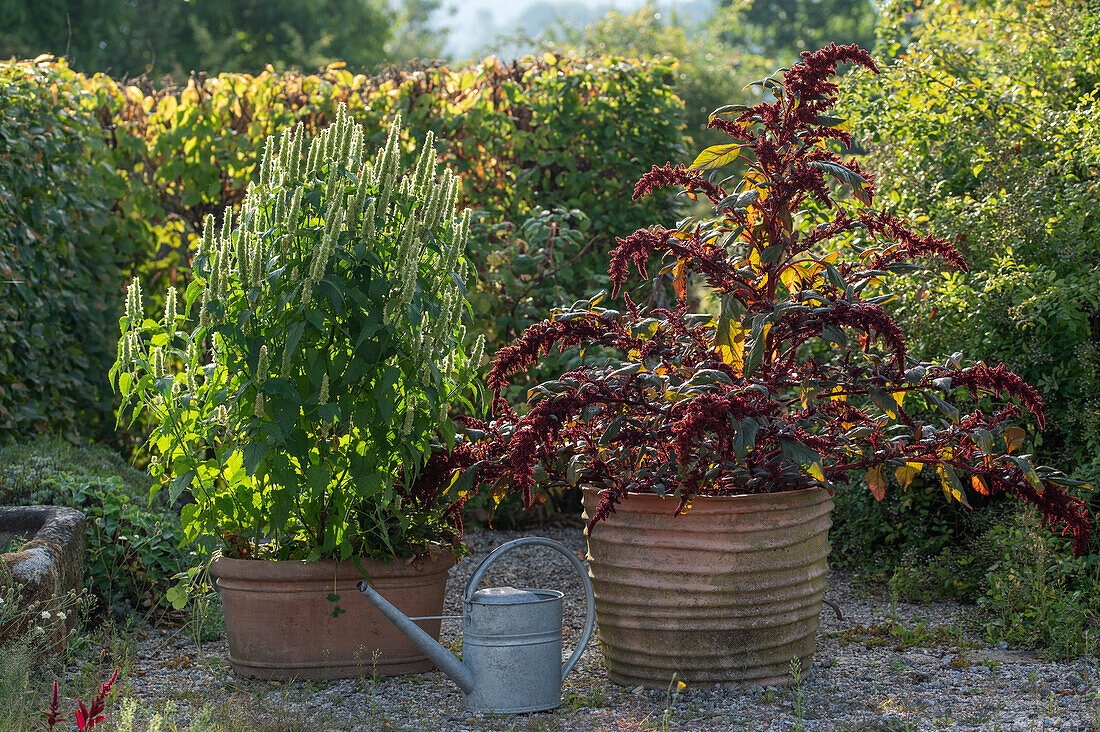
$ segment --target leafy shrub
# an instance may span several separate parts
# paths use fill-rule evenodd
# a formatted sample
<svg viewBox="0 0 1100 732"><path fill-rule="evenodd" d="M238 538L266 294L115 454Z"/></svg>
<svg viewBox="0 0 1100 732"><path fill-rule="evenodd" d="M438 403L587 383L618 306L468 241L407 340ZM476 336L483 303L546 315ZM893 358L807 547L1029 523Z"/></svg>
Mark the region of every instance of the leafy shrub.
<svg viewBox="0 0 1100 732"><path fill-rule="evenodd" d="M887 49L908 48L880 81L851 78L846 105L858 135L871 143L865 165L877 175L891 209L922 220L939 235L956 240L971 262L971 272L936 278L916 274L901 288L894 312L911 335L909 345L918 353L964 350L1003 360L1039 389L1050 426L1044 434L1029 427L1026 444L1040 457L1076 466L1074 478L1095 483L1100 475L1100 303L1100 228L1095 214L1100 132L1095 116L1097 83L1100 78L1098 19L1083 6L1001 0L983 8L940 2L924 4L920 25L911 16L889 11L880 30ZM1086 555L1075 559L1061 537L1035 534L1030 511L1002 511L971 540L932 506L912 500L903 512L864 511L861 506L838 521L835 543L842 557L851 542L866 545L899 532L916 535L922 552L904 557L886 547L881 568L896 591L913 597L953 595L983 603L989 635L1016 643L1042 643L1058 654L1080 651L1082 619L1094 614L1100 546L1095 537ZM1097 494L1079 493L1094 518L1100 506Z"/></svg>
<svg viewBox="0 0 1100 732"><path fill-rule="evenodd" d="M589 236L591 221L582 210L536 207L517 222L495 219L490 212L479 211L471 230L469 257L481 274L480 288L469 297L473 315L490 342L501 342L511 339L540 318L545 309L564 302L576 291L580 279L594 292L607 287L607 274L589 272L582 260L593 244Z"/></svg>
<svg viewBox="0 0 1100 732"><path fill-rule="evenodd" d="M148 246L144 223L124 215L120 202L127 193L126 177L108 162L112 157L93 111L85 106L84 92L69 73L48 63L0 64L0 419L0 439L37 430L100 435L109 431L113 422L113 404L105 374L114 358L113 342L107 337L117 321L118 289L129 272L133 259Z"/></svg>
<svg viewBox="0 0 1100 732"><path fill-rule="evenodd" d="M88 517L85 584L97 598L102 609L124 606L139 610L153 610L160 607L170 579L189 564L181 547L183 536L174 512L160 499L150 505L149 490L152 482L149 477L129 467L115 454L103 448L73 446L61 440L43 440L0 448L0 503L18 505L62 505L77 508Z"/></svg>
<svg viewBox="0 0 1100 732"><path fill-rule="evenodd" d="M971 264L971 272L939 277L915 276L901 289L897 316L911 334L909 344L916 353L979 352L989 359L1001 360L1040 390L1051 427L1041 436L1032 428L1028 442L1042 459L1084 466L1100 451L1100 220L1096 216L1100 160L1100 125L1096 120L1097 83L1100 78L1100 18L1085 5L1000 0L980 8L943 2L926 4L926 22L909 39L910 22L889 16L882 32L889 47L911 41L882 84L852 77L849 110L857 136L871 143L866 165L884 184L882 192L893 211L916 216L938 235L957 241Z"/></svg>
<svg viewBox="0 0 1100 732"><path fill-rule="evenodd" d="M354 120L366 126L369 146L381 144L388 122L400 111L410 132L402 144L402 166L411 164L414 145L431 130L441 142L440 161L459 175L468 204L489 211L495 221L520 221L535 206L583 209L601 232L629 231L643 223L644 214L670 216L674 205L665 198L641 211L617 205L644 169L643 159L670 159L679 153L683 103L667 88L673 70L668 65L546 56L501 65L495 58L458 71L437 67L387 72L374 78L352 73L336 64L312 77L295 73L225 74L190 83L182 89L125 88L107 77L84 79L88 103L111 129L118 146L117 166L139 174L145 185L143 210L156 226L159 246L149 278L172 279L187 268L203 216L240 203L262 152L263 139L272 131L301 122L310 138L335 119L338 104L346 104ZM594 251L587 274L601 271ZM165 282L147 282L147 291L163 290Z"/></svg>
<svg viewBox="0 0 1100 732"><path fill-rule="evenodd" d="M93 482L105 476L118 477L126 488L127 494L135 500L146 501L152 480L146 473L135 469L112 450L92 445L76 445L60 438L40 438L29 441L0 446L0 505L31 505L30 494L46 482L56 481L63 476L75 482Z"/></svg>
<svg viewBox="0 0 1100 732"><path fill-rule="evenodd" d="M999 500L982 512L944 505L937 491L916 481L907 491L889 491L881 503L857 491L838 491L830 540L833 547L832 565L856 569L865 578L877 581L886 580L891 591L902 599L919 602L947 598L979 605L970 623L984 630L990 641L1006 641L1014 645L1040 646L1053 656L1072 657L1088 651L1099 635L1095 624L1100 612L1100 552L1075 558L1068 539L1043 530L1036 512ZM1091 516L1097 515L1097 494L1068 489L1090 503ZM1083 468L1078 475L1095 474L1096 465Z"/></svg>
<svg viewBox="0 0 1100 732"><path fill-rule="evenodd" d="M1100 616L1100 555L1094 553L1081 557L1074 557L1065 540L1041 530L1039 518L1033 510L1023 510L991 528L979 543L995 559L985 574L981 595L977 601L984 611L981 621L989 638L1022 645L1044 647L1051 655L1067 658L1095 652L1097 640L1100 635L1097 620Z"/></svg>
<svg viewBox="0 0 1100 732"><path fill-rule="evenodd" d="M706 121L710 112L722 105L737 102L754 103L762 96L762 89L743 89L737 78L746 75L761 76L774 67L774 57L765 58L749 51L747 45L732 45L722 41L720 28L728 13L720 10L705 23L696 23L675 13L662 13L656 3L648 2L632 13L625 14L612 10L604 17L582 29L562 25L553 35L557 41L547 43L541 38L530 40L534 44L540 44L552 51L588 55L615 56L629 58L674 58L673 81L675 92L684 100L690 150L724 142L726 138L720 132L707 128Z"/></svg>
<svg viewBox="0 0 1100 732"><path fill-rule="evenodd" d="M856 569L867 578L889 579L904 566L926 566L934 558L953 548L964 547L975 537L997 520L998 512L970 510L958 503L944 501L941 486L919 475L907 489L892 486L879 501L864 490L839 490L834 499L836 505L830 537L832 566ZM921 595L923 591L914 591L910 596ZM976 502L981 496L975 496L971 499Z"/></svg>

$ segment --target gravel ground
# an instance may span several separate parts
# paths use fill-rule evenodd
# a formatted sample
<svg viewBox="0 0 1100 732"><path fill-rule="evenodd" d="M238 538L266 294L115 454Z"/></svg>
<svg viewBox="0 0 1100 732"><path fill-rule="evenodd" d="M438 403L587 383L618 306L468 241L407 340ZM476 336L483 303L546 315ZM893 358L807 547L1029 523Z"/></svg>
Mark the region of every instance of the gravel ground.
<svg viewBox="0 0 1100 732"><path fill-rule="evenodd" d="M848 575L831 571L826 598L839 608L843 621L828 605L823 610L814 665L803 674L800 684L787 689L691 688L678 695L618 687L607 681L595 636L563 688L563 705L553 712L527 715L473 715L463 708L460 691L438 671L407 677L321 682L262 682L237 679L228 668L224 639L198 647L183 634L151 629L138 641L129 677L123 681L122 694L138 698L145 715L168 705L181 730L202 713L240 728L294 730L428 730L444 732L472 732L494 730L840 730L874 732L910 730L1069 730L1100 731L1100 665L1095 657L1061 664L1043 660L1032 653L993 647L957 628L969 611L964 605L892 605L888 597L855 583ZM566 591L565 623L575 639L583 622L583 598L569 563L548 549L519 550L493 567L482 586L504 585L546 587ZM525 533L484 530L467 535L471 553L453 570L447 589L446 614L458 614L462 587L476 565L493 548ZM583 556L584 542L579 528L548 528L527 533L555 538ZM459 621L444 621L443 644L456 644L461 630Z"/></svg>

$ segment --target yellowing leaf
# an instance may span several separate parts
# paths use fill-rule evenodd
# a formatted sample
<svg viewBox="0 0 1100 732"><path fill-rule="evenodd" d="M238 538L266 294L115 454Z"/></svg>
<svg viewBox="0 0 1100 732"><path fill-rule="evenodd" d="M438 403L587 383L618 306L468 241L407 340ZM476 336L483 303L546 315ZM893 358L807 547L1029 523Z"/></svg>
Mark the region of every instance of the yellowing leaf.
<svg viewBox="0 0 1100 732"><path fill-rule="evenodd" d="M166 120L171 120L176 112L177 104L175 97L170 94L168 94L160 100L157 106L157 112Z"/></svg>
<svg viewBox="0 0 1100 732"><path fill-rule="evenodd" d="M960 482L952 467L947 464L942 463L937 465L937 472L939 476L942 488L945 495L949 500L953 498L968 508L971 508L967 500Z"/></svg>
<svg viewBox="0 0 1100 732"><path fill-rule="evenodd" d="M749 253L748 261L749 265L754 271L759 272L761 269L761 261L759 251L756 247L753 247Z"/></svg>
<svg viewBox="0 0 1100 732"><path fill-rule="evenodd" d="M758 203L767 199L771 187L763 184L768 181L767 177L760 171L753 167L748 170L743 180L746 183L745 190L755 190L759 192ZM753 207L750 211L751 215L760 207Z"/></svg>
<svg viewBox="0 0 1100 732"><path fill-rule="evenodd" d="M843 393L844 391L843 387L839 386L835 386L832 390L832 395L828 398L832 401L838 401L847 402L847 394Z"/></svg>
<svg viewBox="0 0 1100 732"><path fill-rule="evenodd" d="M972 486L976 492L982 495L989 496L991 493L986 483L983 478L977 475L972 475L971 480Z"/></svg>
<svg viewBox="0 0 1100 732"><path fill-rule="evenodd" d="M867 484L876 500L881 501L885 496L886 482L883 475L882 465L876 465L866 472L865 477Z"/></svg>
<svg viewBox="0 0 1100 732"><path fill-rule="evenodd" d="M787 265L780 273L780 279L789 292L795 292L799 288L812 288L818 274L825 269L823 264L816 262L806 262Z"/></svg>
<svg viewBox="0 0 1100 732"><path fill-rule="evenodd" d="M914 478L919 475L923 468L923 464L919 462L908 462L895 470L895 476L899 484L904 489L908 488Z"/></svg>
<svg viewBox="0 0 1100 732"><path fill-rule="evenodd" d="M686 297L686 259L681 258L677 262L674 269L674 277L673 284L674 290L678 298L682 300Z"/></svg>
<svg viewBox="0 0 1100 732"><path fill-rule="evenodd" d="M726 319L725 323L720 320L715 336L715 344L717 352L724 362L731 366L738 375L742 374L744 367L744 349L747 331L741 327L740 323L731 319Z"/></svg>
<svg viewBox="0 0 1100 732"><path fill-rule="evenodd" d="M1007 451L1010 453L1018 449L1022 446L1026 433L1022 428L1016 427L1009 427L1004 432L1004 438L1006 442Z"/></svg>
<svg viewBox="0 0 1100 732"><path fill-rule="evenodd" d="M742 145L735 143L710 146L700 153L689 167L688 170L706 170L720 168L730 164L740 158Z"/></svg>
<svg viewBox="0 0 1100 732"><path fill-rule="evenodd" d="M779 275L781 282L788 292L793 292L804 287L806 272L805 268L800 265L794 264L786 266L782 269Z"/></svg>

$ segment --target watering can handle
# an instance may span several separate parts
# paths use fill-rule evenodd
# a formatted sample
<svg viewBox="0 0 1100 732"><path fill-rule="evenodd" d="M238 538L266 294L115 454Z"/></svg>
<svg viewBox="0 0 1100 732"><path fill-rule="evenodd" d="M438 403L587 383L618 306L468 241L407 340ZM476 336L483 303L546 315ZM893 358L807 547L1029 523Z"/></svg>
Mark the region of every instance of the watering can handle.
<svg viewBox="0 0 1100 732"><path fill-rule="evenodd" d="M566 556L577 571L584 589L586 604L586 612L584 628L575 650L562 667L562 680L567 676L581 656L592 634L594 627L594 593L585 565L578 557L559 542L543 537L524 537L504 544L493 551L480 563L467 583L464 594L464 601L469 601L491 563L497 560L502 554L522 546L545 546L553 549Z"/></svg>

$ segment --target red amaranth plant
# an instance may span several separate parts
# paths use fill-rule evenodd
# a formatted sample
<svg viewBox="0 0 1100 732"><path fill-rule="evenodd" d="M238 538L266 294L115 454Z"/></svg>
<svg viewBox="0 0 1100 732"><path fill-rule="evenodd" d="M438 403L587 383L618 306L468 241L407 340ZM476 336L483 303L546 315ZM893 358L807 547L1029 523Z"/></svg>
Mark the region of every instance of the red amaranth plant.
<svg viewBox="0 0 1100 732"><path fill-rule="evenodd" d="M77 706L73 718L78 730L84 731L92 729L106 720L106 700L119 674L117 666L109 679L100 685L96 695L93 699L90 707L86 707L82 700L76 699ZM54 679L51 700L49 710L42 713L45 718L46 729L53 730L56 724L67 719L60 711L60 698L58 680Z"/></svg>
<svg viewBox="0 0 1100 732"><path fill-rule="evenodd" d="M838 98L831 77L840 63L850 63L877 74L872 57L858 47L829 45L777 76L756 82L775 98L751 107L725 106L711 116L709 126L730 134L737 141L705 149L690 166L656 166L637 183L634 198L674 185L690 198L710 200L714 218L686 218L674 230L655 225L619 240L608 267L615 296L622 290L631 267L647 278L650 259L661 259L679 297L676 309L641 310L625 294L623 310L602 309L599 298L557 312L499 351L486 381L495 394L495 422L466 424L471 443L452 455L456 486L492 482L495 491L519 491L529 503L539 481L593 484L605 489L589 529L633 491L678 496L678 512L686 510L693 495L773 492L842 485L853 471L861 472L876 499L884 497L889 469L904 488L923 470L934 470L947 497L969 506L968 494L1010 493L1037 506L1048 524L1072 536L1075 552L1085 552L1092 526L1083 502L1065 493L1076 482L1018 452L1026 432L1012 423L1025 406L1041 429L1045 420L1039 395L1013 373L956 354L939 363L917 361L907 351L903 334L882 306L894 297L883 290L891 274L923 269L912 260L936 258L965 271L965 261L950 242L913 232L902 219L872 208L874 188L854 159L843 160L831 147L852 144L839 119L825 115ZM591 363L529 390L527 412L520 417L500 396L512 376L552 350L579 345L599 355ZM688 275L698 276L721 307L716 317L688 312ZM716 171L741 158L748 170L739 183L716 181ZM951 402L968 392L978 404L967 415ZM852 191L850 199L835 196L833 180Z"/></svg>

